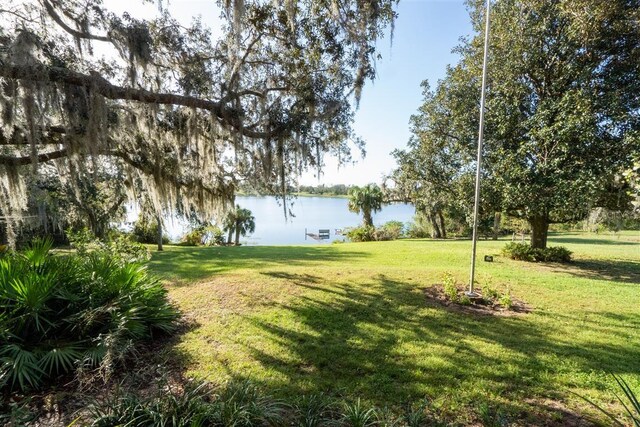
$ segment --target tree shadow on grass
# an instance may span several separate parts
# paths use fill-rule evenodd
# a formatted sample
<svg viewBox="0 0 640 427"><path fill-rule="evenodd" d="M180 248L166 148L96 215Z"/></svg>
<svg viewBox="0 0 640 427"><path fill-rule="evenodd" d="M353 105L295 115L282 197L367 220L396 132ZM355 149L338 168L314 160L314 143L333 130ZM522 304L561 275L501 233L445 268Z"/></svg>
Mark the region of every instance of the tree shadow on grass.
<svg viewBox="0 0 640 427"><path fill-rule="evenodd" d="M591 238L579 237L572 237L564 235L559 236L557 235L549 235L549 241L550 245L556 244L571 244L594 245L604 245L627 246L633 246L640 247L640 243L636 242L612 237L595 237Z"/></svg>
<svg viewBox="0 0 640 427"><path fill-rule="evenodd" d="M576 260L568 264L560 264L554 265L553 269L556 271L570 274L577 277L590 279L611 281L621 283L640 284L640 262L617 260Z"/></svg>
<svg viewBox="0 0 640 427"><path fill-rule="evenodd" d="M290 266L303 265L313 266L335 261L345 262L367 256L364 252L341 249L333 246L251 246L229 247L191 247L169 246L164 252L154 252L149 264L150 271L172 280L182 281L197 280L216 274L244 268L258 268L268 266L285 264Z"/></svg>
<svg viewBox="0 0 640 427"><path fill-rule="evenodd" d="M412 284L396 281L380 275L367 284L352 285L348 283L326 284L318 277L275 272L269 274L290 280L300 286L307 287L309 292L278 308L292 314L296 321L285 325L251 315L246 319L264 333L263 339L272 341L285 351L275 353L247 345L248 352L268 370L278 372L276 376L253 379L267 389L288 396L321 392L342 396L357 396L380 405L398 405L427 396L436 399L454 395L456 402L471 406L481 401L500 407L511 415L537 425L564 425L562 411L549 414L548 399L563 401L568 386L561 377L569 369L577 373L606 371L619 374L640 372L640 343L628 339L629 331L624 326L625 318L607 328L608 339L603 342L582 342L570 334L557 334L563 322L542 322L534 314L509 318L450 313L440 308L426 306L423 293ZM243 378L243 372L229 372L232 377Z"/></svg>

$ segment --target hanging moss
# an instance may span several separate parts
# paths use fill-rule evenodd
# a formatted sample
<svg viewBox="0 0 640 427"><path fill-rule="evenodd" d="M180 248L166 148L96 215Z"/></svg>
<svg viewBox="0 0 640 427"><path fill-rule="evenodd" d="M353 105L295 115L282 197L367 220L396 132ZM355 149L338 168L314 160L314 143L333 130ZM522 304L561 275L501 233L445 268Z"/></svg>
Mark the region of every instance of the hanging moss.
<svg viewBox="0 0 640 427"><path fill-rule="evenodd" d="M121 171L131 200L148 198L157 211L179 210L211 217L232 206L236 187L241 181L264 191L285 194L289 180L308 167L322 167L324 153L340 153L340 159L355 139L350 128L354 112L348 100L352 93L358 101L365 81L372 77L371 64L376 39L393 16L393 0L377 0L373 6L354 0L334 0L309 4L290 1L268 3L224 0L227 22L221 39L214 40L209 30L197 21L187 31L165 12L150 21L110 13L99 0L72 0L48 3L19 11L30 19L9 19L11 28L0 30L0 94L1 140L12 144L0 146L0 153L14 159L20 173L9 178L7 167L0 170L4 192L19 188L12 197L20 198L29 176L53 155L56 172L73 186L73 176L105 167ZM92 55L92 43L109 43L120 55L102 59ZM28 76L10 77L6 67L31 67ZM2 214L21 213L26 204L13 202L11 208L1 205ZM171 95L182 96L178 101L167 100Z"/></svg>

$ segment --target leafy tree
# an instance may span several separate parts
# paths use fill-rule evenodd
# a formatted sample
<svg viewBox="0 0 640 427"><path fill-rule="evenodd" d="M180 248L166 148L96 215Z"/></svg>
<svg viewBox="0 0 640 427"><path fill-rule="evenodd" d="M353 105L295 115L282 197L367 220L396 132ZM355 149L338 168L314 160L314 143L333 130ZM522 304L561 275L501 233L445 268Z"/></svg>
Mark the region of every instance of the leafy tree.
<svg viewBox="0 0 640 427"><path fill-rule="evenodd" d="M491 47L486 121L483 202L483 212L500 211L529 222L532 232L532 247L546 248L549 223L581 220L592 207L608 202L605 196L639 152L640 100L637 96L640 86L640 5L638 1L615 0L608 2L589 0L548 2L544 0L503 0L495 3L492 10ZM459 46L461 61L449 70L420 115L429 132L420 142L420 149L427 150L416 170L429 163L445 164L437 160L452 156L460 162L444 177L457 181L475 168L474 154L477 131L477 106L479 98L482 58L484 2L471 3L471 16L478 35ZM427 177L426 181L433 187L434 177Z"/></svg>
<svg viewBox="0 0 640 427"><path fill-rule="evenodd" d="M458 80L454 69L448 69L449 78L439 83L435 91L430 90L428 82L423 82L423 103L416 114L412 115L410 121L411 136L406 150L396 150L392 153L399 166L389 177L393 184L387 191L391 198L412 202L420 215L429 221L433 238L447 238L447 216L449 229L456 230L467 227L472 215L475 172L471 166L474 154L472 149L475 139L474 133L466 121L467 117L457 113L473 110L476 101L468 95L469 83L463 80ZM497 203L487 197L490 193L486 191L488 186L486 181L483 190L484 199L482 215L492 215Z"/></svg>
<svg viewBox="0 0 640 427"><path fill-rule="evenodd" d="M372 213L378 212L382 209L383 197L383 193L378 185L374 184L369 184L363 187L353 187L349 192L348 210L357 214L362 213L363 217L363 225L366 227L373 227Z"/></svg>
<svg viewBox="0 0 640 427"><path fill-rule="evenodd" d="M354 109L366 81L374 78L375 42L394 20L396 0L312 0L279 2L246 0L220 2L223 23L219 37L197 18L187 28L164 10L154 19L114 14L102 0L17 0L0 13L0 211L11 218L24 212L28 190L27 177L44 164L52 164L74 176L98 159L125 174L121 187L140 182L143 192L150 194L157 211L175 209L209 218L232 206L236 188L243 182L267 191L284 194L292 174L308 167L321 167L325 153L333 154L348 162L351 148L364 145L351 129Z"/></svg>
<svg viewBox="0 0 640 427"><path fill-rule="evenodd" d="M37 212L38 220L33 225L37 227L43 224L46 228L65 230L71 228L75 230L79 230L86 227L99 239L104 239L113 222L124 220L126 195L125 188L119 185L123 178L121 174L104 169L92 168L76 174L72 177L67 174L61 174L50 168L42 167L36 176L36 180L32 185L29 204L30 211Z"/></svg>
<svg viewBox="0 0 640 427"><path fill-rule="evenodd" d="M235 246L240 245L239 241L240 237L255 232L255 218L250 210L242 208L237 204L235 210L228 212L228 213L223 222L223 230L227 232L228 234L227 244L231 244L232 235L235 233Z"/></svg>

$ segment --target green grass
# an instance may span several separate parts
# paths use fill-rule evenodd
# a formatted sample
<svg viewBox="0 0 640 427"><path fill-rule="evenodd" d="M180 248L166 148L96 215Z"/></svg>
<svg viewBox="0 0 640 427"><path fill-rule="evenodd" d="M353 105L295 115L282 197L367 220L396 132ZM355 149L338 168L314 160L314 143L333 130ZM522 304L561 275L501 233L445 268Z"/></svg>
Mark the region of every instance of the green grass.
<svg viewBox="0 0 640 427"><path fill-rule="evenodd" d="M600 415L572 393L578 393L621 415L622 411L613 394L614 384L609 372L622 375L637 391L640 386L640 232L617 235L552 234L550 245L566 245L574 254L575 262L569 265L543 265L512 261L498 255L505 241L479 241L479 260L486 254L496 255L494 263L478 262L477 279L530 304L533 312L510 317L470 315L428 304L423 289L441 281L442 274L449 272L462 284L468 277L470 242L418 240L310 246L202 248L167 247L165 253L156 253L151 262L152 270L166 277L171 296L195 323L172 350L190 375L219 382L229 379L250 379L269 392L286 398L317 391L382 405L399 405L426 397L446 415L468 424L478 420L476 409L483 405L529 423L564 423L569 413L581 413L597 419Z"/></svg>

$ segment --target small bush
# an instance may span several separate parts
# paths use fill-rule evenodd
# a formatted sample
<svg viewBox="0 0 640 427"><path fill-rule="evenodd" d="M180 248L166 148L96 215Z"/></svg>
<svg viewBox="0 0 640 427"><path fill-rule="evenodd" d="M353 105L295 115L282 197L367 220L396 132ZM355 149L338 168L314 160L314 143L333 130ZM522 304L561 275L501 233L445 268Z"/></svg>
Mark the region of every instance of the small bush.
<svg viewBox="0 0 640 427"><path fill-rule="evenodd" d="M347 229L345 235L353 242L382 241L386 241L395 240L404 237L404 224L399 221L390 221L379 227L361 226Z"/></svg>
<svg viewBox="0 0 640 427"><path fill-rule="evenodd" d="M183 235L180 241L180 246L198 246L203 245L204 241L204 233L197 229L196 230L192 230L188 232Z"/></svg>
<svg viewBox="0 0 640 427"><path fill-rule="evenodd" d="M569 262L571 259L572 252L566 248L561 246L555 247L549 247L542 250L540 256L539 254L540 261L549 262Z"/></svg>
<svg viewBox="0 0 640 427"><path fill-rule="evenodd" d="M376 229L375 234L375 240L379 241L392 240L396 240L400 238L404 237L404 224L399 221L389 221L382 226Z"/></svg>
<svg viewBox="0 0 640 427"><path fill-rule="evenodd" d="M109 247L67 256L54 256L50 254L51 241L36 241L24 252L7 254L0 259L0 385L4 381L7 388L15 390L38 389L48 380L78 370L99 368L107 376L116 364L130 353L139 341L173 330L178 311L167 301L166 291L159 281L148 274L143 266L123 260L122 255L109 252Z"/></svg>
<svg viewBox="0 0 640 427"><path fill-rule="evenodd" d="M201 225L193 228L183 236L180 242L180 245L185 246L199 246L203 245L207 246L211 246L215 245L220 246L225 244L224 234L220 228L212 225Z"/></svg>
<svg viewBox="0 0 640 427"><path fill-rule="evenodd" d="M133 241L129 235L123 234L112 234L105 240L100 240L95 237L91 231L86 228L75 232L71 230L67 230L67 236L72 248L76 250L78 255L83 256L89 253L99 253L116 258L123 262L129 262L140 263L149 260L150 254L148 250L143 244Z"/></svg>
<svg viewBox="0 0 640 427"><path fill-rule="evenodd" d="M157 221L148 221L145 217L141 217L134 225L132 232L131 232L135 239L138 243L151 244L156 244L158 241L158 233L159 235L158 225ZM164 244L168 244L170 241L167 235L163 235L162 242Z"/></svg>
<svg viewBox="0 0 640 427"><path fill-rule="evenodd" d="M486 285L482 287L482 295L484 299L491 302L492 301L499 299L500 295L500 293L494 288L488 285Z"/></svg>
<svg viewBox="0 0 640 427"><path fill-rule="evenodd" d="M509 292L506 293L501 295L498 299L499 303L507 309L511 309L513 306L513 300Z"/></svg>
<svg viewBox="0 0 640 427"><path fill-rule="evenodd" d="M409 238L427 238L431 236L432 226L425 214L419 213L414 216L413 221L409 222L406 227L407 233L406 233Z"/></svg>
<svg viewBox="0 0 640 427"><path fill-rule="evenodd" d="M451 274L447 273L443 276L443 289L444 293L450 301L455 302L459 302L459 296L458 289L454 278Z"/></svg>
<svg viewBox="0 0 640 427"><path fill-rule="evenodd" d="M366 226L361 226L357 227L351 228L346 231L346 235L350 241L355 242L366 242L375 240L375 231L376 231L374 227Z"/></svg>
<svg viewBox="0 0 640 427"><path fill-rule="evenodd" d="M503 255L515 260L519 260L531 262L570 262L572 253L566 247L548 247L543 249L537 248L533 248L528 244L524 243L510 242L502 250Z"/></svg>

